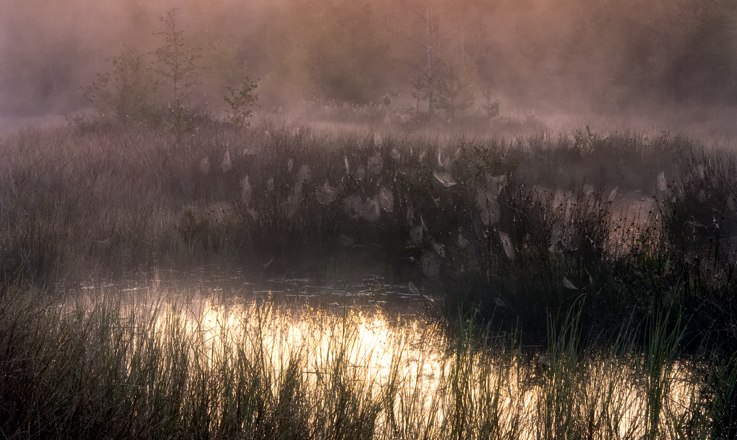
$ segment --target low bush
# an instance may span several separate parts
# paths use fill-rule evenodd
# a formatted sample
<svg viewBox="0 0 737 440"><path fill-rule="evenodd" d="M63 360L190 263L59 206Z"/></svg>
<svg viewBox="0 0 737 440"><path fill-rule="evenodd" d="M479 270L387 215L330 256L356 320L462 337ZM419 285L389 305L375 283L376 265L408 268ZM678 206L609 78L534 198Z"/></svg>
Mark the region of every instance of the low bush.
<svg viewBox="0 0 737 440"><path fill-rule="evenodd" d="M681 138L664 136L651 141L642 136L578 134L572 138L485 139L447 138L368 133L323 134L318 131L264 122L249 128L205 124L185 136L141 127L84 132L71 130L25 131L3 139L0 146L6 159L0 166L0 217L6 226L0 233L0 263L5 284L22 279L35 283L97 270L138 270L153 265L196 265L212 262L250 267L250 271L326 276L339 261L380 262L387 277L400 282L412 281L428 293L438 294L437 314L453 328L457 317L473 315L482 328L491 320L511 331L521 324L524 336L538 342L544 334L546 318L581 300L589 335L615 334L624 317L646 318L663 306L682 310L696 344L703 338L717 338L730 348L737 334L732 320L735 254L732 250L734 163L727 153L706 150ZM581 180L574 187L566 169ZM625 163L636 164L636 179ZM604 163L618 164L600 174Z"/></svg>

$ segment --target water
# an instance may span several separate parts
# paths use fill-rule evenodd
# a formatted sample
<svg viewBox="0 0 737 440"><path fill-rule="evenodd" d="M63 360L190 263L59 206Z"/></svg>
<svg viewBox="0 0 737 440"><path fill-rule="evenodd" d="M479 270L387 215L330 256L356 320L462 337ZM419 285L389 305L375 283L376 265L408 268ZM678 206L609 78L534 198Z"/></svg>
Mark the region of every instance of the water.
<svg viewBox="0 0 737 440"><path fill-rule="evenodd" d="M250 276L238 271L226 273L215 271L208 268L200 268L185 272L174 270L164 271L156 270L148 276L133 276L118 280L87 280L57 285L57 290L73 294L80 291L110 294L118 293L125 297L134 297L146 294L157 297L163 294L200 302L204 298L215 298L228 304L244 304L267 300L279 305L289 305L294 307L307 306L335 312L348 308L363 311L378 309L390 314L408 317L422 315L432 299L418 291L411 283L395 284L387 282L379 276L354 277L324 281L306 278L291 278L281 277L267 278Z"/></svg>
<svg viewBox="0 0 737 440"><path fill-rule="evenodd" d="M296 364L307 404L312 408L347 386L353 400L378 408L375 438L394 438L399 431L414 430L432 433L441 439L450 429L465 433L464 437L483 437L485 428L507 438L552 438L583 429L593 429L606 438L637 438L647 431L655 407L663 405L662 417L655 422L663 432L676 431L676 421L687 418L700 388L689 369L678 363L665 365L655 376L648 376L642 368L646 359L600 354L580 361L555 351L528 355L511 346L480 350L468 341L449 340L427 316L428 299L409 285L394 285L376 277L325 283L307 279L268 279L252 281L240 273L224 274L202 270L185 273L170 272L119 282L87 282L64 288L70 293L65 307L97 311L113 304L122 326L141 327L130 332L132 347L139 340L154 340L159 347L183 346L194 363L193 374L218 374L247 366L268 378L274 395L278 396L288 371ZM136 355L130 355L131 369Z"/></svg>

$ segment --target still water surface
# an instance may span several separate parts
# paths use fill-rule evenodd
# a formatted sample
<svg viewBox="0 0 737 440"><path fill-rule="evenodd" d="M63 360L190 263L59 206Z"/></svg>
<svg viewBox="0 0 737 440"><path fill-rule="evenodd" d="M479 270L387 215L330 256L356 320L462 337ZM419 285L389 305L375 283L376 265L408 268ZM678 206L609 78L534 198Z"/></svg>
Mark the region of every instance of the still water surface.
<svg viewBox="0 0 737 440"><path fill-rule="evenodd" d="M69 304L90 309L104 302L119 301L123 316L137 316L134 322L148 322L147 331L166 341L184 331L191 350L208 370L218 371L238 357L258 358L259 366L277 379L296 361L309 396L326 396L338 375L365 401L390 402L376 420L383 437L391 438L392 432L408 424L440 435L450 419L495 426L496 430L517 438L546 438L562 425L561 418L602 423L597 429L606 437L634 438L643 435L657 398L670 418L663 417L659 422L664 430L689 411L700 384L693 380L690 370L679 364L667 365L653 376L645 372L643 359L599 355L574 362L550 352L527 355L516 349L481 350L455 340L449 340L427 316L429 300L410 285L393 285L378 277L325 283L307 279L271 279L250 281L241 274L208 274L204 272L172 273L121 282L86 282L65 289L72 293ZM468 428L477 433L484 427Z"/></svg>

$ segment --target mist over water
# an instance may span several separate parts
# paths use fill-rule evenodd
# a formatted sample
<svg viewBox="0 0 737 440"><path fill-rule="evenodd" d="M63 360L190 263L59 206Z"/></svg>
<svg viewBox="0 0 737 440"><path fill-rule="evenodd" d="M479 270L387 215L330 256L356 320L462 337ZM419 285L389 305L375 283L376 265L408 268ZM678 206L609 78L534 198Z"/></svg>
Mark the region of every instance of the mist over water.
<svg viewBox="0 0 737 440"><path fill-rule="evenodd" d="M737 149L737 1L723 0L0 0L0 433L9 438L36 438L487 439L601 438L608 439L737 438Z"/></svg>
<svg viewBox="0 0 737 440"><path fill-rule="evenodd" d="M191 102L212 111L222 110L222 85L232 83L244 74L258 80L259 112L303 116L317 106L385 106L394 118L412 117L413 111L427 111L426 92L412 87L431 73L438 93L437 120L459 120L461 115L483 114L485 106L498 100L500 115L519 117L535 115L553 131L589 123L607 129L624 127L645 130L677 129L699 135L706 131L730 136L737 94L737 29L734 19L737 7L729 0L707 2L623 0L590 1L578 0L406 0L348 1L344 0L208 1L72 1L5 0L0 20L0 50L4 61L0 67L0 113L4 118L73 114L87 107L79 91L109 67L110 59L125 48L135 48L150 57L160 42L160 17L175 7L187 41L201 50L199 64L200 84L192 91ZM427 53L432 45L434 66L429 71Z"/></svg>

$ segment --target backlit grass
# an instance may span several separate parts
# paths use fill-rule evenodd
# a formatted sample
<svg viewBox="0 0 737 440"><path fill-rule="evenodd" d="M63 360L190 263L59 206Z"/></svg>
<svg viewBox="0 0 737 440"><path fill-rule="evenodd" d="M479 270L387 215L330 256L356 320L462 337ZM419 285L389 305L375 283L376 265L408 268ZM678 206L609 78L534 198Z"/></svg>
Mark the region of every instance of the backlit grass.
<svg viewBox="0 0 737 440"><path fill-rule="evenodd" d="M53 299L24 291L4 296L0 310L0 363L4 372L0 379L0 430L10 438L347 438L534 438L707 438L734 431L734 363L718 360L706 370L702 362L677 358L678 333L667 332L658 322L648 328L649 347L639 350L624 328L619 341L604 350L580 344L577 316L567 317L541 350L528 351L511 340L491 346L480 345L470 334L449 341L433 326L414 319L396 320L376 310L330 311L277 306L269 302L239 303L215 296L200 298L157 292L125 298L116 291L94 291L81 296Z"/></svg>

